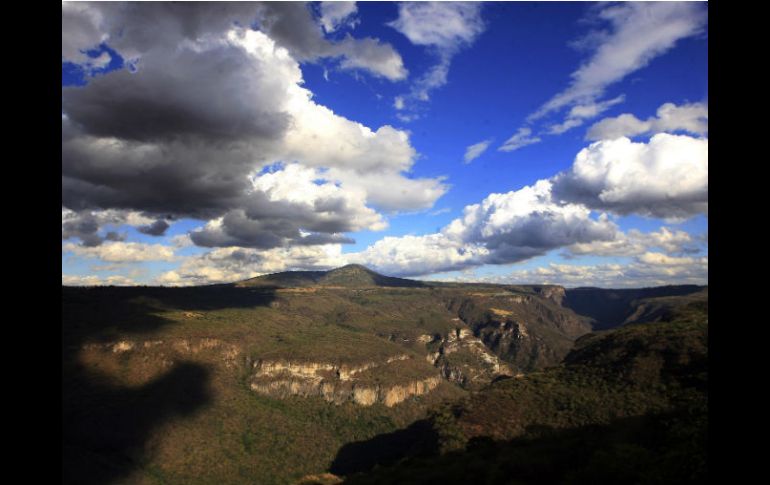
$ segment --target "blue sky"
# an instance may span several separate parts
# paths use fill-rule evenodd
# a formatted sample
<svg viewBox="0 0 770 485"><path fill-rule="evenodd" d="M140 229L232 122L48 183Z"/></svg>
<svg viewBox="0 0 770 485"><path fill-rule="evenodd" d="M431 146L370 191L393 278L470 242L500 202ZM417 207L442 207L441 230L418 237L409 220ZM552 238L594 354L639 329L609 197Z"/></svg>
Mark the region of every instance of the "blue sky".
<svg viewBox="0 0 770 485"><path fill-rule="evenodd" d="M359 262L387 274L430 279L627 287L682 283L708 284L708 30L707 3L417 2L244 3L219 9L193 4L89 4L64 2L62 13L62 278L63 284L197 284L232 281L265 273L295 269L323 269Z"/></svg>

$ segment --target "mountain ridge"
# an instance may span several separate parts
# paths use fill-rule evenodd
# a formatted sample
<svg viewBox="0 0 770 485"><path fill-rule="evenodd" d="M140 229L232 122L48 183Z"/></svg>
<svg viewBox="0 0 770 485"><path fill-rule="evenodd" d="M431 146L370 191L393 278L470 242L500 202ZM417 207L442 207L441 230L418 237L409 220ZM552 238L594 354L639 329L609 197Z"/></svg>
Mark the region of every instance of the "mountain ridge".
<svg viewBox="0 0 770 485"><path fill-rule="evenodd" d="M288 271L259 276L234 283L238 287L274 287L279 288L320 286L324 287L424 287L425 283L419 281L382 275L362 265L356 264L351 264L325 271Z"/></svg>

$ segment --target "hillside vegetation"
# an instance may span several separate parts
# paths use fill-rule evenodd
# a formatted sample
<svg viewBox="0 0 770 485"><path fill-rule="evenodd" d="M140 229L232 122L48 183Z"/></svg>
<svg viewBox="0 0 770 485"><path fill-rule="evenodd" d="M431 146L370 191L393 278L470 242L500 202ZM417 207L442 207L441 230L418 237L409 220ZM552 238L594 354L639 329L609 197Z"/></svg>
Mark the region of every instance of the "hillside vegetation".
<svg viewBox="0 0 770 485"><path fill-rule="evenodd" d="M676 345L689 350L697 340L707 308L707 291L697 287L689 293L667 290L629 300L615 313L619 325L635 312L642 318L661 319L676 317L681 323L625 326L611 333L590 335L597 316L579 314L567 305L572 291L560 287L431 283L388 277L355 265L326 272L291 272L268 275L230 285L184 288L132 287L62 287L64 467L64 483L205 484L327 482L376 478L371 467L426 453L434 459L446 459L437 452L470 453L479 439L510 440L528 436L532 424L560 429L591 425L609 426L617 418L667 412L692 389L705 393L690 367L701 365L698 352L680 351L672 362L669 349L687 327L692 336ZM642 352L632 359L617 348L648 348L660 358Z"/></svg>
<svg viewBox="0 0 770 485"><path fill-rule="evenodd" d="M370 460L382 466L356 470L344 482L353 484L388 483L603 483L707 483L707 462L708 408L707 349L708 329L707 318L626 326L581 338L562 366L494 383L480 392L454 403L448 403L434 411L423 432L411 442L407 452Z"/></svg>

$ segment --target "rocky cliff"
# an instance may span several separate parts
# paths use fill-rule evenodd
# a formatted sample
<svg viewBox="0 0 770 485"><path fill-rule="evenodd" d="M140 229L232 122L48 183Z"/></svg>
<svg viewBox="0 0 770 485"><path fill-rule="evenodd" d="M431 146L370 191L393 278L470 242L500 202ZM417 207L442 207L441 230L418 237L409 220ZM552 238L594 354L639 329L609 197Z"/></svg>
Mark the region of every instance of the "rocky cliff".
<svg viewBox="0 0 770 485"><path fill-rule="evenodd" d="M538 287L533 291L526 293L503 292L491 294L479 293L450 301L449 306L468 327L473 334L495 355L509 364L514 372L526 372L558 364L568 352L576 338L591 331L589 320L560 305L565 296L565 290L561 286Z"/></svg>
<svg viewBox="0 0 770 485"><path fill-rule="evenodd" d="M412 359L409 355L395 355L381 362L366 362L356 366L335 364L326 362L310 362L257 360L252 365L254 371L250 380L250 388L256 392L271 396L283 398L290 396L317 397L339 404L348 400L363 406L370 406L378 402L391 407L411 397L425 394L436 388L441 381L441 377L423 366L417 366L418 373L413 365L404 373L405 379L381 379L371 371L375 370L386 371L398 377L405 361ZM387 369L376 369L382 367L390 367Z"/></svg>
<svg viewBox="0 0 770 485"><path fill-rule="evenodd" d="M509 365L492 353L479 338L475 337L470 329L466 327L459 327L445 336L421 336L420 340L426 343L429 353L425 359L440 370L441 374L444 378L470 390L478 390L500 376L511 376L513 372Z"/></svg>

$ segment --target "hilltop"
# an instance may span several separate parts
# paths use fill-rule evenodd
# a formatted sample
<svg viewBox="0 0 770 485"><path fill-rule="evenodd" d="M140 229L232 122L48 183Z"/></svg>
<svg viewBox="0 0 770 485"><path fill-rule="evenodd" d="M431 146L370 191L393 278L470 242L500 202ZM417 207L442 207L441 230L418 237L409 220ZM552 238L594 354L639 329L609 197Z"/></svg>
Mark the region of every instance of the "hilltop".
<svg viewBox="0 0 770 485"><path fill-rule="evenodd" d="M424 283L418 281L381 275L361 265L351 264L327 271L290 271L264 275L242 281L234 284L240 287L294 288L299 287L333 287L356 288L379 287L424 287Z"/></svg>

